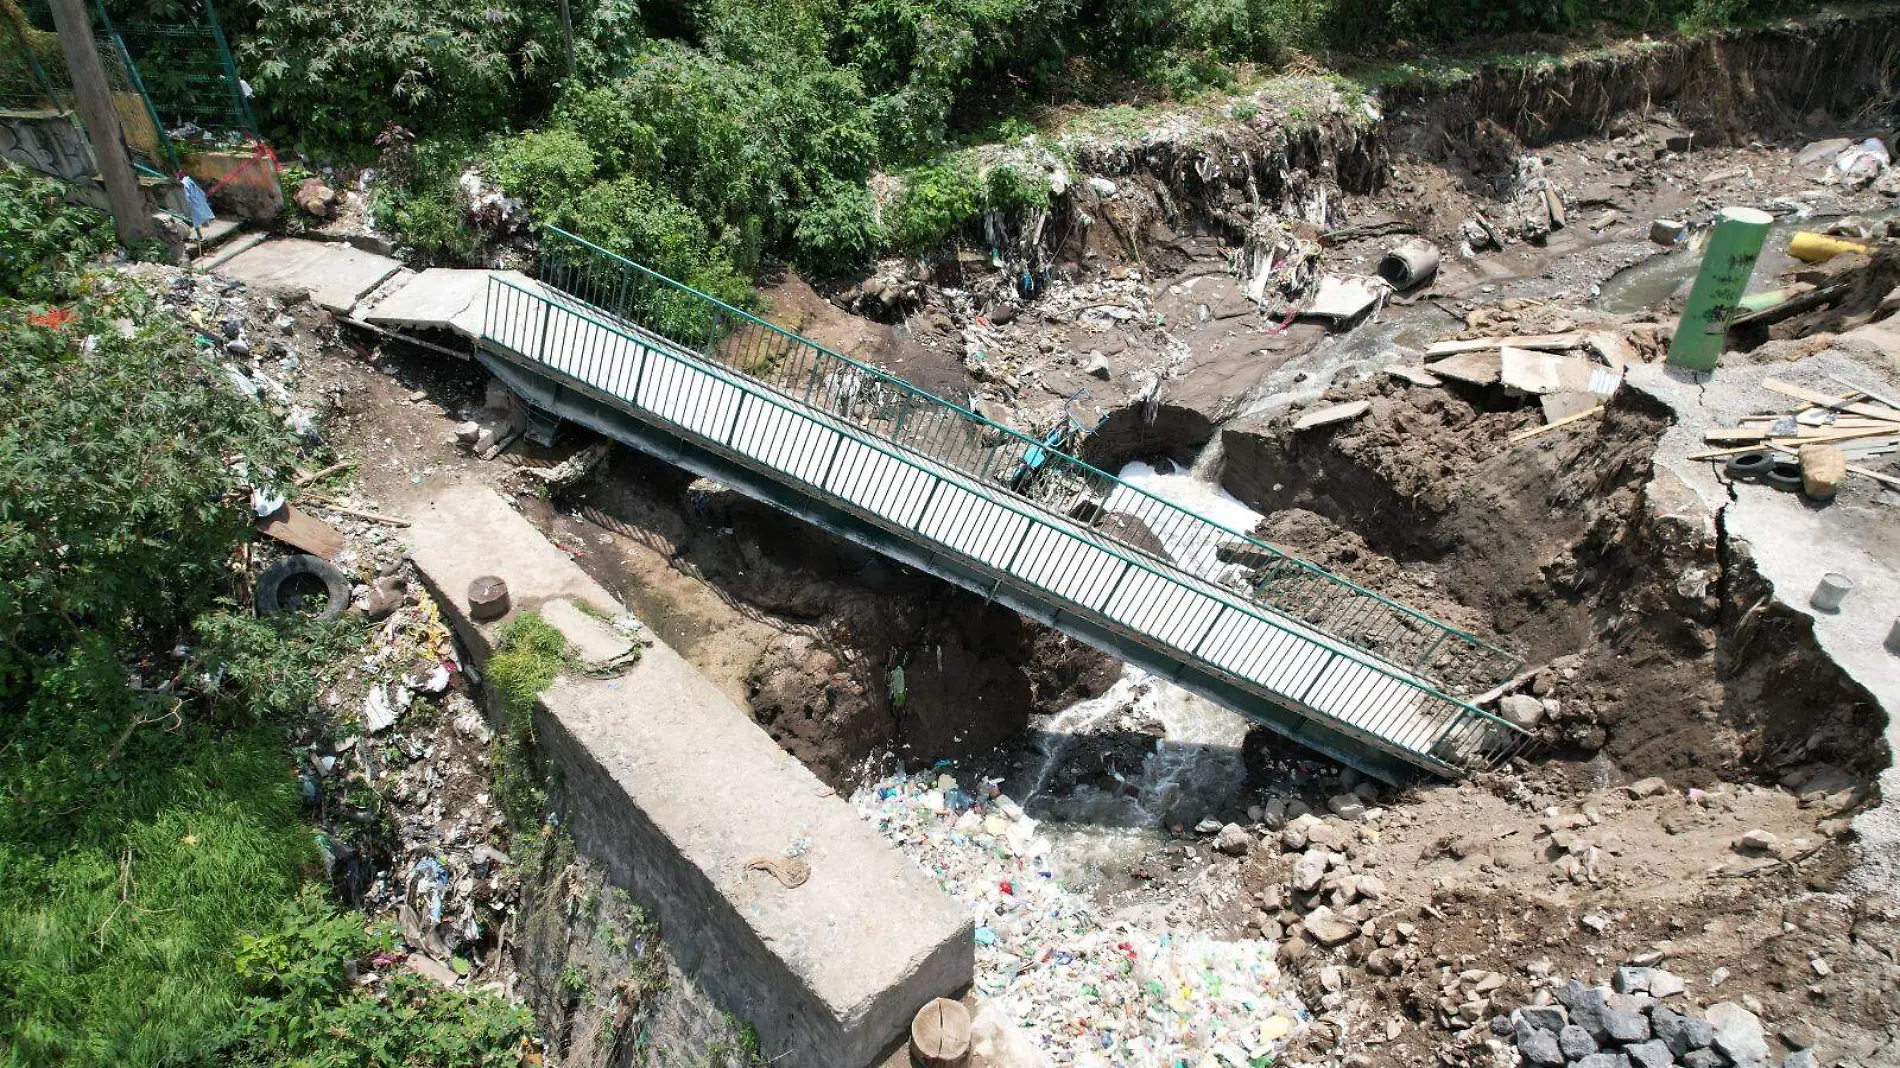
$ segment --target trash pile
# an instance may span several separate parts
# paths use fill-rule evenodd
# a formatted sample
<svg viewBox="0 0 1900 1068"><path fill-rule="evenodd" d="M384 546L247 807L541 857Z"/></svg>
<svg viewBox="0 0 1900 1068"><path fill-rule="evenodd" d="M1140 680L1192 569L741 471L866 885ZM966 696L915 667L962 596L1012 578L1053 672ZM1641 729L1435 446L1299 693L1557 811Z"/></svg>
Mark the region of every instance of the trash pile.
<svg viewBox="0 0 1900 1068"><path fill-rule="evenodd" d="M1066 888L1049 859L1052 847L1033 820L990 779L964 786L941 764L925 772L896 772L856 792L852 803L881 833L919 861L948 892L971 909L976 925L976 991L1001 1008L1027 1041L1057 1065L1254 1065L1271 1056L1310 1018L1276 963L1272 941L1220 941L1196 933L1148 929L1124 919L1100 915L1088 895Z"/></svg>

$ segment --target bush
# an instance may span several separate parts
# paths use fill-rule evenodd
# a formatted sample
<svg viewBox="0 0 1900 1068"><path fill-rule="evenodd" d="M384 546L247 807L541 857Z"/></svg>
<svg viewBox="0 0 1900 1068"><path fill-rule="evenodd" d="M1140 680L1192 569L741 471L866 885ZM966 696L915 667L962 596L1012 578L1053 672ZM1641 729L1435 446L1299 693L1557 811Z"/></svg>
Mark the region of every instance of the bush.
<svg viewBox="0 0 1900 1068"><path fill-rule="evenodd" d="M820 270L840 270L860 265L871 258L883 244L883 234L875 216L875 206L868 187L863 184L830 179L820 189L817 196L800 212L794 235L798 260Z"/></svg>
<svg viewBox="0 0 1900 1068"><path fill-rule="evenodd" d="M11 298L51 302L67 297L85 262L113 248L114 238L110 220L93 210L66 203L62 184L34 174L10 162L0 161L0 300Z"/></svg>
<svg viewBox="0 0 1900 1068"><path fill-rule="evenodd" d="M413 141L406 130L391 127L378 140L384 150L381 159L382 180L377 185L369 203L377 227L397 235L426 260L460 266L476 261L483 244L483 236L469 217L467 198L461 187L462 176L476 154L468 142L452 140Z"/></svg>
<svg viewBox="0 0 1900 1068"><path fill-rule="evenodd" d="M367 931L363 915L338 908L309 888L282 906L269 930L243 939L236 953L236 972L248 994L237 1022L220 1038L213 1062L235 1068L295 1065L304 1068L379 1068L423 1064L433 1068L477 1068L519 1064L519 1050L534 1031L527 1011L492 996L464 996L395 965L385 970L380 996L359 994L348 981L346 967L367 965L372 952L390 953L395 939L389 930Z"/></svg>
<svg viewBox="0 0 1900 1068"><path fill-rule="evenodd" d="M551 203L570 198L593 182L599 168L599 161L587 140L570 127L556 127L543 131L531 131L504 142L489 168L491 174L508 194Z"/></svg>
<svg viewBox="0 0 1900 1068"><path fill-rule="evenodd" d="M886 228L895 247L910 250L922 250L943 242L981 209L984 191L974 171L962 162L952 161L911 169L902 175L902 188L887 210Z"/></svg>

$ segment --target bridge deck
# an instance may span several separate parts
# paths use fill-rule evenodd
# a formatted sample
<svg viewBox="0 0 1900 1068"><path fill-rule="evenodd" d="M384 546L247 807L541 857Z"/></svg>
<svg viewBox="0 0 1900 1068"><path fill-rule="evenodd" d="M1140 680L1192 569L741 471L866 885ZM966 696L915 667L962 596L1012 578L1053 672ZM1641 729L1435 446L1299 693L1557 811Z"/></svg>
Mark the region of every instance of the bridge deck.
<svg viewBox="0 0 1900 1068"><path fill-rule="evenodd" d="M975 566L1020 590L1033 591L1058 613L1075 613L1219 676L1262 698L1420 768L1445 773L1517 741L1500 722L1437 691L1428 681L1235 591L1157 560L1068 516L1038 507L1003 485L895 443L548 287L497 277L489 281L481 341L485 348L647 422L656 423L815 498L840 506L898 537Z"/></svg>

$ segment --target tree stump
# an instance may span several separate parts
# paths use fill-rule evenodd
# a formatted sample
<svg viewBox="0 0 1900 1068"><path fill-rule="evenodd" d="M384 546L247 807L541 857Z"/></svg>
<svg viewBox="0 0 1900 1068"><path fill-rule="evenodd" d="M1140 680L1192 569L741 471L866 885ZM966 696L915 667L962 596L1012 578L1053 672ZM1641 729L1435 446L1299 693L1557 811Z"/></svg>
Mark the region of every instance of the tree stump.
<svg viewBox="0 0 1900 1068"><path fill-rule="evenodd" d="M477 621L485 621L501 617L509 611L511 604L508 588L504 580L495 576L483 576L476 579L470 584L468 595L470 617Z"/></svg>
<svg viewBox="0 0 1900 1068"><path fill-rule="evenodd" d="M969 1061L971 1020L967 1008L959 1002L940 998L927 1003L914 1017L911 1029L910 1051L913 1064L921 1068L963 1068Z"/></svg>

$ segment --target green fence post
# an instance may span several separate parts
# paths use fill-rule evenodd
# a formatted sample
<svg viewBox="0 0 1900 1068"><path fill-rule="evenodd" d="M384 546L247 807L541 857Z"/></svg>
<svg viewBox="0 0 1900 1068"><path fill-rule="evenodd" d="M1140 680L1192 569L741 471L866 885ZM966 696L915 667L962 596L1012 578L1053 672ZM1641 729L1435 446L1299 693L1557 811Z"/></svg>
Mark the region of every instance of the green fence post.
<svg viewBox="0 0 1900 1068"><path fill-rule="evenodd" d="M1671 344L1667 362L1672 366L1700 372L1714 371L1724 347L1728 324L1736 309L1772 223L1772 216L1759 210L1740 206L1723 209L1713 230L1684 313Z"/></svg>

